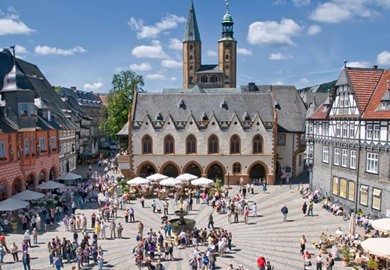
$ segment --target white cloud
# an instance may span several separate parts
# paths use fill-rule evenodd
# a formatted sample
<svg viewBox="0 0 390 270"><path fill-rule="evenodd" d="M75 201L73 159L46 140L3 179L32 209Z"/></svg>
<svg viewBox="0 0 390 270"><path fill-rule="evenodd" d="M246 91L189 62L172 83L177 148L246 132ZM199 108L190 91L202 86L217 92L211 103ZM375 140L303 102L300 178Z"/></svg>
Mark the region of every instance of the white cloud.
<svg viewBox="0 0 390 270"><path fill-rule="evenodd" d="M210 50L208 50L206 54L208 55L206 56L217 56L218 55L217 52Z"/></svg>
<svg viewBox="0 0 390 270"><path fill-rule="evenodd" d="M250 49L242 48L238 48L237 50L237 54L242 55L252 55L252 51Z"/></svg>
<svg viewBox="0 0 390 270"><path fill-rule="evenodd" d="M173 76L169 79L172 81L177 81L177 78Z"/></svg>
<svg viewBox="0 0 390 270"><path fill-rule="evenodd" d="M182 62L176 61L171 59L161 60L161 65L166 68L181 68L182 66Z"/></svg>
<svg viewBox="0 0 390 270"><path fill-rule="evenodd" d="M179 23L183 23L187 20L183 17L180 17L176 15L167 15L167 16L161 19L161 21L156 23L156 24L148 26L143 24L145 23L141 20L138 20L133 17L130 18L128 23L131 29L137 31L138 31L137 36L138 39L151 38L155 38L159 36L159 34L165 31L177 28L177 27Z"/></svg>
<svg viewBox="0 0 390 270"><path fill-rule="evenodd" d="M292 57L283 54L279 52L275 53L271 53L269 56L269 60L285 60L290 58Z"/></svg>
<svg viewBox="0 0 390 270"><path fill-rule="evenodd" d="M377 63L380 65L390 65L390 51L384 51L380 53L379 53L377 57Z"/></svg>
<svg viewBox="0 0 390 270"><path fill-rule="evenodd" d="M350 19L356 16L365 18L369 18L377 15L380 13L379 9L383 9L383 7L390 7L389 0L378 0L374 1L370 0L332 0L318 5L316 9L311 13L309 17L313 20L320 22L327 23L339 23Z"/></svg>
<svg viewBox="0 0 390 270"><path fill-rule="evenodd" d="M163 59L168 58L167 54L166 54L161 45L159 41L154 40L150 46L146 45L141 45L136 47L132 50L131 54L138 58L144 58L159 59Z"/></svg>
<svg viewBox="0 0 390 270"><path fill-rule="evenodd" d="M183 46L181 41L179 39L173 38L169 40L169 48L176 50L182 50L182 46Z"/></svg>
<svg viewBox="0 0 390 270"><path fill-rule="evenodd" d="M298 35L302 29L294 20L290 19L283 18L280 23L275 21L260 21L254 22L250 25L247 38L249 43L253 45L295 45L291 37Z"/></svg>
<svg viewBox="0 0 390 270"><path fill-rule="evenodd" d="M28 53L27 49L24 47L20 45L15 45L15 53L18 54L23 54Z"/></svg>
<svg viewBox="0 0 390 270"><path fill-rule="evenodd" d="M154 73L156 74L149 74L145 77L148 79L155 80L166 80L166 78L163 74L159 73Z"/></svg>
<svg viewBox="0 0 390 270"><path fill-rule="evenodd" d="M35 53L42 55L62 55L66 56L73 55L76 53L83 53L87 52L85 49L80 46L74 46L73 48L69 49L60 49L55 47L43 46L39 45L35 47Z"/></svg>
<svg viewBox="0 0 390 270"><path fill-rule="evenodd" d="M11 9L8 10L12 13L8 14L4 14L0 13L0 36L5 35L29 34L35 31L29 27L23 22L19 19L19 15L17 14L15 10Z"/></svg>
<svg viewBox="0 0 390 270"><path fill-rule="evenodd" d="M299 7L302 6L306 6L310 4L311 0L293 0L294 5L299 6Z"/></svg>
<svg viewBox="0 0 390 270"><path fill-rule="evenodd" d="M301 78L298 83L300 86L308 86L310 84L310 80L306 78Z"/></svg>
<svg viewBox="0 0 390 270"><path fill-rule="evenodd" d="M315 35L321 32L322 30L320 26L318 25L311 25L308 29L307 33L309 34L307 35Z"/></svg>
<svg viewBox="0 0 390 270"><path fill-rule="evenodd" d="M363 68L367 68L371 65L366 61L354 61L350 62L347 62L346 66L348 67Z"/></svg>
<svg viewBox="0 0 390 270"><path fill-rule="evenodd" d="M152 66L147 62L142 62L144 63L136 64L131 64L130 67L131 70L134 71L138 72L143 71L148 71L152 69Z"/></svg>
<svg viewBox="0 0 390 270"><path fill-rule="evenodd" d="M284 82L282 81L277 81L271 84L275 85L284 85Z"/></svg>
<svg viewBox="0 0 390 270"><path fill-rule="evenodd" d="M83 87L85 91L96 91L100 89L102 89L103 85L103 83L99 82L96 82L92 83L88 83L84 84L84 87Z"/></svg>

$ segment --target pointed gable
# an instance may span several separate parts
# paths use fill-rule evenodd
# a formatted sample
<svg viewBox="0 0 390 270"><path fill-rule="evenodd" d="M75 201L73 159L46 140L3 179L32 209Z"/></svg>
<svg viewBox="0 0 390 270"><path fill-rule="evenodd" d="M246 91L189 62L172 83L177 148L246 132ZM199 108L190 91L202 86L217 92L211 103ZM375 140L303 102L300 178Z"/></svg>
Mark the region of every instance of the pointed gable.
<svg viewBox="0 0 390 270"><path fill-rule="evenodd" d="M384 98L388 98L390 94L390 83L387 81L390 81L390 70L386 70L383 74L379 83L369 103L366 110L363 115L363 119L390 119L390 110L388 107L384 108L381 107L381 102Z"/></svg>
<svg viewBox="0 0 390 270"><path fill-rule="evenodd" d="M361 112L365 111L369 101L383 73L383 69L372 68L374 69L350 68L348 67L344 69L347 76L351 86L355 94L356 100L358 105ZM339 81L336 85L339 85Z"/></svg>

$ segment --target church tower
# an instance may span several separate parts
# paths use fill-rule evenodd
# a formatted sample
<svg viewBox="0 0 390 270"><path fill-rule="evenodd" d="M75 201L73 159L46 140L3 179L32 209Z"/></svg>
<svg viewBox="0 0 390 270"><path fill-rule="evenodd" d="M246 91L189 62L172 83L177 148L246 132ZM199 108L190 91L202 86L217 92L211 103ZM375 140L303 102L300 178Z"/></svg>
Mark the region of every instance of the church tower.
<svg viewBox="0 0 390 270"><path fill-rule="evenodd" d="M226 5L227 9L222 22L222 38L218 42L218 63L219 69L224 72L224 88L236 88L236 71L237 49L237 42L233 36L233 26L234 24L233 19L229 12L229 2L227 1Z"/></svg>
<svg viewBox="0 0 390 270"><path fill-rule="evenodd" d="M183 42L183 89L193 88L197 82L197 71L201 66L201 42L200 35L196 18L194 6L192 0L187 20L187 24L185 30Z"/></svg>

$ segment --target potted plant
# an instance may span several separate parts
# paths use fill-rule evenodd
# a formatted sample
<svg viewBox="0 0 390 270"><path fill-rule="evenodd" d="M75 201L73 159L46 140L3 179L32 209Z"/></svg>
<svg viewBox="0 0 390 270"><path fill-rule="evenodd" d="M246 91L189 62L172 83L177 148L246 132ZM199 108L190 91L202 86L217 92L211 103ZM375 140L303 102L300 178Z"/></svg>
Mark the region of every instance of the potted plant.
<svg viewBox="0 0 390 270"><path fill-rule="evenodd" d="M367 266L369 270L377 270L378 268L378 264L375 260L371 259L367 262Z"/></svg>
<svg viewBox="0 0 390 270"><path fill-rule="evenodd" d="M350 253L350 247L346 245L345 245L342 250L342 256L343 266L348 266L350 263L351 258Z"/></svg>

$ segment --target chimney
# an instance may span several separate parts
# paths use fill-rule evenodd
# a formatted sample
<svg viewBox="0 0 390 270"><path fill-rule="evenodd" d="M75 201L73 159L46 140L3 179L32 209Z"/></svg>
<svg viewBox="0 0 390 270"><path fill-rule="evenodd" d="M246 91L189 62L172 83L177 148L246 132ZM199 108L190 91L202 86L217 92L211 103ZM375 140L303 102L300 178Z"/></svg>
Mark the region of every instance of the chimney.
<svg viewBox="0 0 390 270"><path fill-rule="evenodd" d="M75 86L71 86L71 89L74 91L78 90L77 89L77 87Z"/></svg>
<svg viewBox="0 0 390 270"><path fill-rule="evenodd" d="M249 92L255 92L256 90L256 84L254 82L250 82L249 84L248 82L248 88Z"/></svg>
<svg viewBox="0 0 390 270"><path fill-rule="evenodd" d="M373 65L372 68L374 69L378 69L378 65Z"/></svg>

